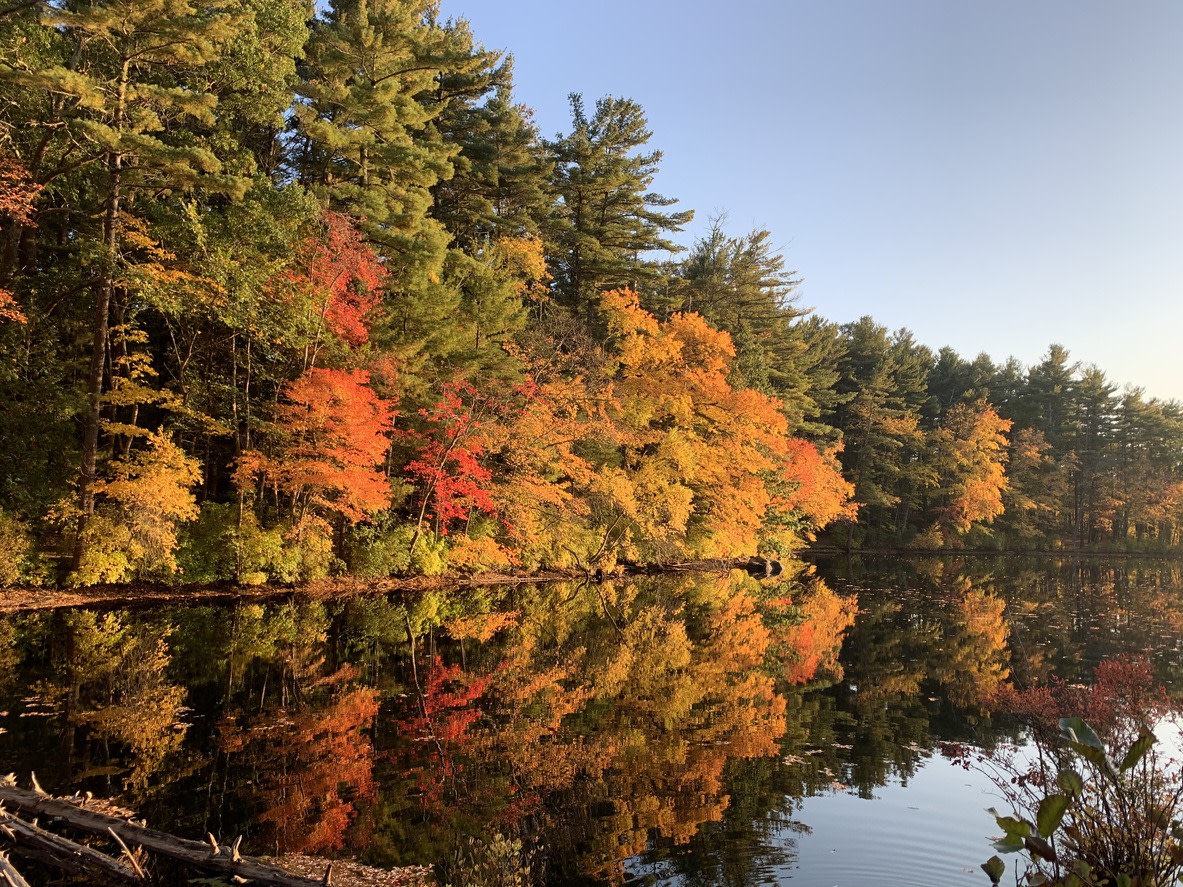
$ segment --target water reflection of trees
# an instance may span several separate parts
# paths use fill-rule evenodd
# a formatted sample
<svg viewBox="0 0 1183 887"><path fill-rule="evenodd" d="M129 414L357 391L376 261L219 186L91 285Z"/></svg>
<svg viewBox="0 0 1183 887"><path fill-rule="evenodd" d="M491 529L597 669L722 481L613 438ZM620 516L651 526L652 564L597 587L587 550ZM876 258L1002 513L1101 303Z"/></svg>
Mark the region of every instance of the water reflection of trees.
<svg viewBox="0 0 1183 887"><path fill-rule="evenodd" d="M552 586L521 597L515 623L477 651L469 650L469 673L449 672L449 698L479 708L481 717L445 734L435 724L424 754L417 745L402 745L395 761L422 786L422 770L468 774L443 786L444 791L419 790L413 812L425 822L458 824L468 815L545 836L550 868L560 879L620 877L622 858L643 850L654 835L685 844L705 822L720 821L731 800L724 778L728 760L776 756L785 727L785 700L766 661L775 633L762 620L757 585L698 578L675 583L610 583L595 587ZM492 770L496 791L472 773ZM406 818L405 807L383 812L383 820ZM479 699L463 691L484 681ZM439 703L423 700L418 709L439 711ZM411 712L402 722L425 721ZM443 723L458 724L454 710ZM382 802L397 805L397 793Z"/></svg>
<svg viewBox="0 0 1183 887"><path fill-rule="evenodd" d="M133 800L145 799L159 771L184 765L183 746L188 725L186 691L167 674L174 627L166 617L134 618L125 613L100 613L82 610L14 617L4 621L0 690L12 694L4 705L10 726L5 732L19 751L8 764L38 771L48 782L63 782L107 794L120 790Z"/></svg>
<svg viewBox="0 0 1183 887"><path fill-rule="evenodd" d="M1001 732L982 705L1000 682L1076 674L1102 655L1128 650L1174 650L1180 633L1179 565L960 559L798 571L780 584L758 583L743 575L475 590L428 589L404 597L119 613L67 612L0 621L0 690L10 711L0 741L10 768L36 769L46 783L128 793L153 821L193 833L245 834L256 849L344 850L389 863L430 861L445 856L458 836L498 830L538 840L557 884L619 880L629 854L674 868L690 883L745 883L792 853L792 832L809 826L798 799L839 791L869 797L887 781L907 781L945 739L990 744ZM1175 657L1162 655L1161 672L1169 682Z"/></svg>

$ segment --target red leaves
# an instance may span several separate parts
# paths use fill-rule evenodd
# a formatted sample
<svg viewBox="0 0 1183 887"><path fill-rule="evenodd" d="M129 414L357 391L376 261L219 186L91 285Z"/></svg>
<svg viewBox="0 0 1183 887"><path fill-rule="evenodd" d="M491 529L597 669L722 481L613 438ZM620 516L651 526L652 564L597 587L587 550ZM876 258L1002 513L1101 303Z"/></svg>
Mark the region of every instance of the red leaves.
<svg viewBox="0 0 1183 887"><path fill-rule="evenodd" d="M419 714L399 723L399 732L417 739L445 742L460 742L466 738L470 726L482 716L481 710L473 705L484 693L493 675L469 677L459 665L448 666L433 658L427 663L428 679L419 701Z"/></svg>
<svg viewBox="0 0 1183 887"><path fill-rule="evenodd" d="M493 515L497 511L489 487L492 474L480 461L490 444L481 420L503 411L504 405L491 396L479 393L469 382L456 382L445 385L440 399L430 407L418 411L427 423L420 433L408 433L405 437L418 445L418 455L406 467L406 472L421 487L423 508L432 512L440 534L446 534L453 523L467 518L474 510Z"/></svg>
<svg viewBox="0 0 1183 887"><path fill-rule="evenodd" d="M369 336L368 313L379 303L381 290L388 274L380 259L363 240L352 219L342 214L330 211L324 214L324 236L307 238L301 247L302 259L300 270L289 272L288 279L299 288L308 290L314 304L318 306L323 321L330 331L348 345L355 347L365 343Z"/></svg>

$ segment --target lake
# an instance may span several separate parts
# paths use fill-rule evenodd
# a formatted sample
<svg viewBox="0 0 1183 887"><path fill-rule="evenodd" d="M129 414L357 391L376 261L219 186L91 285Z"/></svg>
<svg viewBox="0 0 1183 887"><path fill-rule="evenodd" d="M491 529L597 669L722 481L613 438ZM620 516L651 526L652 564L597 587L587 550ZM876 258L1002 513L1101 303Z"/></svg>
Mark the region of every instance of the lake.
<svg viewBox="0 0 1183 887"><path fill-rule="evenodd" d="M0 626L0 766L58 792L89 790L140 810L152 825L192 837L244 835L244 851L348 854L382 866L439 862L457 879L468 836L520 836L536 872L549 884L792 885L982 885L994 823L984 809L998 802L987 781L941 754L949 742L986 748L1018 739L1014 726L990 715L983 702L1003 680L1088 679L1095 664L1108 655L1148 652L1163 683L1179 688L1183 574L1175 560L967 557L955 558L835 560L793 565L781 579L688 574L583 584L428 590L406 596L121 610L66 610L6 617Z"/></svg>

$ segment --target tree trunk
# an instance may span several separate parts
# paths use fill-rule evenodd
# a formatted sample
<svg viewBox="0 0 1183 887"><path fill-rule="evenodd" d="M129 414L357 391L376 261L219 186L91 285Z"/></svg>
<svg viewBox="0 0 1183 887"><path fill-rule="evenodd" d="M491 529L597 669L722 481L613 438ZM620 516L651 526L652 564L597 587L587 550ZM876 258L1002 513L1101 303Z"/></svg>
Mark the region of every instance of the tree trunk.
<svg viewBox="0 0 1183 887"><path fill-rule="evenodd" d="M109 313L114 287L115 262L118 237L118 216L120 211L123 161L122 152L112 151L108 156L107 166L109 185L104 211L102 272L98 284L92 326L92 348L88 379L88 402L85 420L79 482L79 516L73 558L73 568L78 570L84 550L84 532L93 513L100 415L109 328ZM118 89L118 99L112 128L121 133L125 115L130 62L125 60L122 66Z"/></svg>

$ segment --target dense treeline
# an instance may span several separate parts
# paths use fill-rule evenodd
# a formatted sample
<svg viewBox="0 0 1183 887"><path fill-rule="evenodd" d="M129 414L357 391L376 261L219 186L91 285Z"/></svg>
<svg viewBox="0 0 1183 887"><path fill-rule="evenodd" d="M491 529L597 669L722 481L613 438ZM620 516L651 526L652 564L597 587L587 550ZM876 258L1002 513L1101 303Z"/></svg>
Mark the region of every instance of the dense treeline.
<svg viewBox="0 0 1183 887"><path fill-rule="evenodd" d="M182 576L185 580L302 581L345 570L360 576L441 570L578 565L785 550L827 526L845 544L1175 544L1183 427L1178 406L1115 392L1098 369L1077 369L1057 347L1035 368L934 353L867 320L837 328L796 306L795 279L763 230L734 236L721 219L684 255L673 239L692 217L651 188L660 164L641 108L629 99L571 100L571 131L545 140L513 95L512 59L483 47L463 21L441 19L436 0L340 0L310 18L303 0L117 0L18 4L0 12L0 524L7 583L67 576L76 583Z"/></svg>
<svg viewBox="0 0 1183 887"><path fill-rule="evenodd" d="M1183 514L1183 409L1178 402L1147 399L1141 389L1118 390L1098 367L1075 364L1061 345L1051 345L1041 362L1026 369L1013 358L998 366L983 354L969 362L946 347L935 354L914 342L906 330L890 334L867 317L832 331L839 357L837 390L841 401L833 415L846 447L842 457L847 478L855 484L861 519L844 529L849 544L908 544L918 548L963 545L1004 549L1093 548L1099 550L1160 550L1178 545Z"/></svg>

